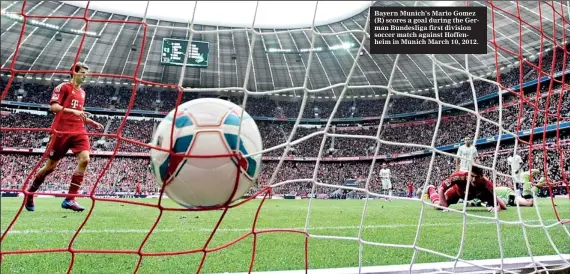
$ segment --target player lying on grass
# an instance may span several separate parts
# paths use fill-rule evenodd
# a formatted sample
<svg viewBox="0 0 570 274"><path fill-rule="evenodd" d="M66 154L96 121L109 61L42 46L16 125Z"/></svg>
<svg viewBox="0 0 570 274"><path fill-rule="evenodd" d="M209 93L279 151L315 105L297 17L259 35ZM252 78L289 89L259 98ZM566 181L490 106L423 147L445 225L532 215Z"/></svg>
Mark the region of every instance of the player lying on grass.
<svg viewBox="0 0 570 274"><path fill-rule="evenodd" d="M533 192L534 194L538 193L539 189L545 186L546 185L545 181L547 180L543 177L536 183L532 183L531 177L532 175L532 178L537 178L540 173L541 172L537 169L532 169L531 171L527 171L521 172L519 176L520 180L519 180L522 184L522 198L529 200L533 200Z"/></svg>
<svg viewBox="0 0 570 274"><path fill-rule="evenodd" d="M54 88L50 103L50 111L57 114L54 123L61 116L54 128L58 131L63 132L74 132L71 134L64 134L60 133L54 134L50 137L50 143L53 144L47 161L44 166L40 169L28 191L33 193L27 195L25 206L28 211L35 211L34 196L33 192L37 191L48 175L52 173L70 148L77 158L77 166L72 176L68 194L77 194L82 183L86 169L90 159L90 144L88 136L86 134L85 123L98 129L104 129L101 124L88 118L88 113L83 111L85 99L85 91L80 87L85 81L87 72L89 68L86 64L78 62L72 68L72 78L70 82L63 83ZM74 211L82 211L85 209L78 204L73 196L67 196L60 206L65 209L70 209Z"/></svg>
<svg viewBox="0 0 570 274"><path fill-rule="evenodd" d="M508 187L497 187L496 186L495 191L497 198L501 199L506 205L511 206L516 206L516 202L517 203L521 206L533 207L533 200L532 198L528 199L526 199L516 195L516 192L512 189Z"/></svg>
<svg viewBox="0 0 570 274"><path fill-rule="evenodd" d="M456 204L461 199L465 197L465 192L467 188L468 178L469 172L457 171L452 174L449 178L445 179L437 189L432 185L428 186L428 197L434 205L438 205L445 208L452 204ZM493 193L493 183L484 176L481 168L474 166L473 165L469 182L469 190L467 200L471 200L477 198L484 202L486 202L490 211L499 211L506 208L506 205L502 199L495 199ZM495 200L497 205L498 206L493 207ZM436 209L441 210L441 208L437 208Z"/></svg>
<svg viewBox="0 0 570 274"><path fill-rule="evenodd" d="M516 206L517 202L519 206L532 207L534 204L533 194L537 193L539 189L545 185L545 178L543 177L535 184L531 182L530 177L530 171L520 172L521 183L523 184L522 197L517 195L516 194L515 190L508 187L499 187L495 188L496 196L501 199L509 206ZM532 176L536 176L540 174L540 171L537 169L532 169Z"/></svg>

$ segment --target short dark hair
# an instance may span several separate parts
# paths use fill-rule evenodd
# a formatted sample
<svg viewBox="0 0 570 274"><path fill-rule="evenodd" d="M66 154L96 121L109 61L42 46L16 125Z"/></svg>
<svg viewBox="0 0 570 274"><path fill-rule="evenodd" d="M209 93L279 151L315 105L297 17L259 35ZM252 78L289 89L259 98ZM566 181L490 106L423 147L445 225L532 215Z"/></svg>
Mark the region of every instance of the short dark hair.
<svg viewBox="0 0 570 274"><path fill-rule="evenodd" d="M83 68L87 70L89 70L89 66L82 62L78 62L70 68L71 74L73 77L73 73L78 73L81 68Z"/></svg>
<svg viewBox="0 0 570 274"><path fill-rule="evenodd" d="M229 99L229 97L224 95L220 95L219 97L218 95L218 99L220 99L228 101Z"/></svg>
<svg viewBox="0 0 570 274"><path fill-rule="evenodd" d="M483 169L479 167L476 166L472 166L472 172L479 176L483 176Z"/></svg>

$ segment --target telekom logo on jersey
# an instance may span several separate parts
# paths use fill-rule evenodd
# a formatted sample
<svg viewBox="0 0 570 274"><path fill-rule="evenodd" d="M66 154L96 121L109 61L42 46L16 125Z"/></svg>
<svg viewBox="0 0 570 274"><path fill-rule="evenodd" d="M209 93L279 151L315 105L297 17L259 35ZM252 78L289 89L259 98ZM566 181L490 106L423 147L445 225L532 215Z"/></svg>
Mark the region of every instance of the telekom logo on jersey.
<svg viewBox="0 0 570 274"><path fill-rule="evenodd" d="M79 104L78 100L74 99L72 99L71 104L71 105L73 108L77 108L77 107Z"/></svg>

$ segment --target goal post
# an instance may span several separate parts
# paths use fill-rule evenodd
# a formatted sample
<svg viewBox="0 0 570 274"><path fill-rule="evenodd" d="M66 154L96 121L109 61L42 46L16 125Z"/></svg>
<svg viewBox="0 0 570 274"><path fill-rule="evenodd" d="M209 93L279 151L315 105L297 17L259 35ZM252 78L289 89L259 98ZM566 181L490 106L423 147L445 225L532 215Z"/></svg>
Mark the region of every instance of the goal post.
<svg viewBox="0 0 570 274"><path fill-rule="evenodd" d="M183 87L189 69L205 66L183 58L182 64L169 55L163 63L176 64L179 77L174 85L145 80L139 69L150 49L145 49L149 29L170 28L163 25L148 25L146 15L139 22L88 18L88 9L79 19L86 22L75 61L79 60L90 22L130 24L143 28L142 46L134 73L128 76L95 72L93 76L126 79L133 82L132 93L117 133L106 136L118 141L106 164L101 170L89 194L76 196L89 198L92 204L84 218L72 232L66 247L17 250L1 248L2 264L10 256L27 256L31 254L59 253L70 257L67 273L74 272L79 257L86 254L123 255L133 256L136 265L131 269L134 273L143 272L147 258L195 255L200 257L196 266L188 266L190 271L201 272L212 254L251 238L251 254L242 254L250 261L247 273L285 274L306 273L567 273L570 269L570 246L564 243L565 236L570 240L570 217L558 214L565 211L554 205L560 200L567 206L570 195L555 198L551 188L561 185L570 190L568 162L570 147L568 142L563 142L561 124L570 121L570 115L564 112L569 89L570 55L569 49L570 5L569 1L551 2L537 2L534 11L518 2L505 4L499 1L467 2L462 6L484 6L489 14L487 47L495 62L489 65L476 55L465 54L460 61L452 55L420 54L430 62L429 71L424 71L414 60L415 54L387 54L383 60L391 62L389 71L374 72L374 77L384 76L386 81L370 82L367 69L381 70L371 53L370 42L371 7L386 5L380 1L371 1L364 24L355 29L323 29L315 24L319 8L318 0L314 7L312 26L305 29L263 31L255 26L259 6L261 2L257 2L251 26L243 29L197 30L195 20L199 2L194 5L192 16L184 30L188 35L180 42L186 46L198 42L203 52L213 52L214 42L195 41L198 34L246 32L248 53L242 85L221 87ZM216 208L215 223L199 248L173 251L146 251L145 247L159 230L163 215L173 212L195 212L204 210L164 207L164 185L160 191L158 204L95 196L99 182L118 154L121 141L151 149L153 145L121 136L133 106L139 84L160 85L176 90L176 108L181 104L184 93L222 92L232 90L240 93L243 98L241 105L246 111L253 98L274 98L291 95L298 104L297 115L285 142L242 157L284 149L280 157L267 159L275 164L265 171L268 180L257 186L259 190L248 198L227 206ZM466 202L445 212L437 211L442 216L460 216L454 254L437 251L437 242L426 247L421 239L427 231L434 240L447 236L429 228L428 215L438 207L425 198L429 185L439 184L442 174L455 169L455 160L472 160L456 154L458 143L454 141L451 149L441 149L440 139L450 122L444 119L459 111L476 120L474 132L467 130L458 134L470 135L476 146L485 138L486 145L495 147L484 152L485 158L472 164L484 170L496 188L502 181L515 179L504 166L505 155L524 155L525 169L540 168L550 192L549 203L535 203L534 210L526 211L518 204L508 209L516 212L516 220L500 219L501 212L488 213L485 208L474 213ZM107 202L159 211L137 249L83 249L74 247L77 236L88 233L85 227L102 204ZM287 34L295 42L294 33L300 33L309 48L301 52L296 44L297 54L306 54L306 58L300 58L304 70L301 76L301 85L251 90L250 81L256 81L257 51L267 35ZM258 228L258 221L275 189L298 184L309 184L303 223L292 228ZM260 235L294 233L303 236L303 269L266 271L256 271ZM393 196L394 202L383 201L388 195L382 194L378 177L380 162L390 163L417 157L413 152L421 152L424 168L415 172L421 173L420 196L414 198ZM412 110L421 101L438 105L431 113L436 115L432 134L415 143L403 133L395 138L384 134L394 114L391 105L395 98L409 99ZM322 197L328 199L330 193L340 194L346 191L356 192L359 202L355 224L347 228L356 231L355 235L331 235L313 229L318 221L315 211ZM374 90L379 107L372 135L350 134L331 130L346 99L361 100L353 91ZM332 137L339 141L348 139L375 142L373 155L355 155L355 162L364 162L361 177L351 177L336 181L324 180L320 168L332 162L353 162L325 156ZM378 241L368 238L364 232L371 217L369 212L379 206L388 208L382 213L385 229L399 229L397 225L389 226L401 216L391 216L388 210L398 205L419 207L418 219L411 221L413 240L406 244ZM358 245L353 250L357 262L342 268L312 267L310 252L313 239L325 241L342 241ZM31 19L68 18L73 16L35 15L26 11L26 1L18 14L23 18L21 30L10 65L2 68L10 77L1 95L3 102L18 74L65 74L69 71L51 70L28 70L16 68L19 54L27 48L22 46ZM497 259L469 260L464 258L471 231L469 220L486 221L495 238L488 245L499 249ZM251 227L230 228L226 231L244 233L217 247L210 244L219 233L220 227L232 210L257 201ZM310 100L328 93L335 104L330 115L321 121L322 127L301 138L297 134L305 120L305 112ZM364 260L366 251L373 247L411 251L409 263L372 265ZM518 257L505 257L504 225L519 227L524 241L519 243L524 254ZM320 52L317 48L328 44L324 37L349 37L358 44L353 48ZM304 173L302 178L282 177L288 162L297 161L311 164L311 172ZM309 160L289 156L290 151L315 139L318 154ZM12 218L3 225L2 242L14 235L14 225L23 219L23 202ZM415 64L430 87L418 91L405 71ZM546 238L552 255L535 255L531 231ZM496 96L496 118L486 113L478 100L485 96ZM467 83L469 89L457 92L464 101L450 101L450 87L456 82ZM27 190L33 174L41 167L37 162L17 191L21 195L28 194ZM498 33L498 24L507 22L517 29L515 37ZM343 79L329 79L326 58L335 59L341 69L329 68L331 75L344 75ZM54 129L1 127L2 133L28 130L49 132ZM517 107L516 122L505 117L507 97L510 107ZM317 65L323 69L323 86L313 85ZM495 69L484 75L476 75L477 66L486 65ZM420 254L439 257L442 261L426 263L421 261ZM536 96L530 100L525 86L536 86ZM535 44L524 46L523 35L533 35ZM394 167L392 183L405 181ZM351 66L343 68L337 58L351 59ZM553 212L557 219L547 222L543 216L547 212ZM412 6L427 7L433 3L416 1ZM522 16L523 11L539 19L538 23ZM530 221L523 215L531 211L538 219ZM211 57L203 60L207 65L221 60ZM549 132L553 142L547 141L547 127L555 128ZM508 141L513 139L514 147L502 147ZM345 229L349 225L339 224L331 229ZM44 149L41 162L47 158L49 151ZM280 75L268 70L271 79ZM490 127L499 129L489 137ZM416 116L424 116L419 105ZM506 70L517 77L504 75ZM547 47L550 58L544 58ZM175 39L162 39L171 44ZM402 148L414 151L402 153ZM551 229L558 229L554 237ZM236 273L242 270L226 269Z"/></svg>

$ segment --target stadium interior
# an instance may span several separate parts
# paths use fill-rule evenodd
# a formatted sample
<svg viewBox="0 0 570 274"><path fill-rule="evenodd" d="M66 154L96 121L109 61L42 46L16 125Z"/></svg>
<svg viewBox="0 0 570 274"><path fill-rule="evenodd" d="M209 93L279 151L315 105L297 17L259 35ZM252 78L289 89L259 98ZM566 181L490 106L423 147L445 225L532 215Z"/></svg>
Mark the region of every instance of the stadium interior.
<svg viewBox="0 0 570 274"><path fill-rule="evenodd" d="M408 182L412 182L414 190L425 188L424 184L443 181L456 168L453 155L466 137L474 139L481 163L503 174L510 174L509 158L515 146L527 165L528 157L552 186L541 189L539 197L568 197L570 170L570 55L569 31L568 2L555 2L556 8L541 8L536 1L486 3L469 1L471 6L486 6L488 10L488 54L371 54L368 39L359 52L369 11L368 4L335 17L315 27L315 38L311 29L312 19L289 27L267 24L254 30L265 35L257 35L245 29L252 26L227 23L218 25L170 19L166 16L144 16L138 12L106 11L102 5L85 12L90 21L85 31L85 20L64 18L68 16L82 17L86 9L80 1L48 1L26 2L26 14L62 18L30 18L22 32L21 1L2 1L0 90L7 91L2 94L1 186L3 197L21 190L30 172L44 154L55 115L48 110L52 89L71 78L65 73L77 58L88 64L91 72L105 74L89 77L83 88L86 92L86 109L105 129L88 128L92 157L80 193L109 197L156 197L161 193L150 169L148 148L129 141L149 143L161 119L175 107L179 91L173 86L183 87L182 103L198 98L225 96L238 105L244 104L244 89L250 91L244 108L256 121L262 136L264 150L286 143L298 121L292 141L314 134L286 151L283 146L264 153L262 170L256 184L246 195L253 195L265 187L289 180L312 177L318 159L317 182L339 186L354 181L363 189L373 158L377 159L373 174L378 174L382 163L388 163L395 177L392 182L395 196L408 196ZM337 199L360 199L368 197L364 191L348 191L303 182L282 184L272 189L273 197ZM181 76L182 66L163 59L165 41L188 41L191 35L193 41L204 42L208 50L206 60L187 67ZM42 192L66 193L76 160L71 151L42 187ZM414 6L414 1L373 1L373 6ZM496 176L496 186L512 186L511 178L486 170L486 176ZM381 193L381 183L377 176L371 176L369 192ZM272 175L283 157L284 161L273 181ZM564 10L564 24L555 10ZM417 5L440 6L441 1ZM434 148L451 154L432 154ZM463 1L453 1L449 4L465 5ZM106 167L111 155L115 155L110 166ZM367 139L350 137L355 135L371 137ZM307 103L301 110L304 95ZM23 132L12 128L28 128ZM267 93L285 89L290 91Z"/></svg>

